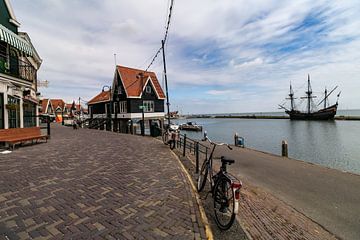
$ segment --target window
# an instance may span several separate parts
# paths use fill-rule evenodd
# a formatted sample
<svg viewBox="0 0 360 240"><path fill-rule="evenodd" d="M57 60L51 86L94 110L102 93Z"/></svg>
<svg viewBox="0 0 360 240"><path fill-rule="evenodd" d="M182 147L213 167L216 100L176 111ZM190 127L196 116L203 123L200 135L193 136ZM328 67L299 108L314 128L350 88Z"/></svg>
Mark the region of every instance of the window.
<svg viewBox="0 0 360 240"><path fill-rule="evenodd" d="M147 85L149 86L146 86L146 93L151 93L151 86Z"/></svg>
<svg viewBox="0 0 360 240"><path fill-rule="evenodd" d="M30 102L26 101L25 100L23 104L23 108L24 116L23 114L24 122L24 127L32 127L36 126L36 105Z"/></svg>
<svg viewBox="0 0 360 240"><path fill-rule="evenodd" d="M127 113L127 102L125 101L120 101L119 104L119 109L120 109L119 113Z"/></svg>
<svg viewBox="0 0 360 240"><path fill-rule="evenodd" d="M123 93L123 88L120 84L118 87L118 95L124 94Z"/></svg>
<svg viewBox="0 0 360 240"><path fill-rule="evenodd" d="M10 96L8 96L8 118L9 128L19 128L20 126L20 100L17 98Z"/></svg>
<svg viewBox="0 0 360 240"><path fill-rule="evenodd" d="M154 101L144 101L143 104L144 108L144 112L154 112Z"/></svg>
<svg viewBox="0 0 360 240"><path fill-rule="evenodd" d="M1 42L0 40L0 73L6 73L8 70L8 63L7 48L7 44L5 42Z"/></svg>

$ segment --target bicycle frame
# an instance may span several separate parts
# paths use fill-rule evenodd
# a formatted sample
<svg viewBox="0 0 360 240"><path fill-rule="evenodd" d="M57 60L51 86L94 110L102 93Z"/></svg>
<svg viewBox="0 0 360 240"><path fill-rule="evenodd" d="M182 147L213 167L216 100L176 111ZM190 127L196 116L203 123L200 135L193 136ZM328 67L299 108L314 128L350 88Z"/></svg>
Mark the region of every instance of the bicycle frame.
<svg viewBox="0 0 360 240"><path fill-rule="evenodd" d="M213 147L208 159L204 161L209 161L208 167L210 187L211 187L211 193L214 194L214 187L218 178L223 176L224 177L230 180L231 184L231 188L234 193L235 201L236 202L234 212L236 215L238 212L238 203L240 199L240 190L242 186L242 182L233 176L227 173L227 169L226 168L227 164L223 163L220 168L220 171L214 175L214 171L212 166L213 164L213 156L216 146L221 145L226 145L224 144L217 144L213 142L207 137L206 138L213 146ZM228 147L231 149L229 146ZM216 178L215 180L213 179Z"/></svg>

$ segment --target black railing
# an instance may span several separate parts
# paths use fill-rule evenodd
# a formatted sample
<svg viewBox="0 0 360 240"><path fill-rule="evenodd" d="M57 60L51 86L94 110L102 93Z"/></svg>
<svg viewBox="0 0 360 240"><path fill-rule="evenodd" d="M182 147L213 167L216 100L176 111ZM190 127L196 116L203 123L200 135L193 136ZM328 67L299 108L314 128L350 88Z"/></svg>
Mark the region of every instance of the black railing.
<svg viewBox="0 0 360 240"><path fill-rule="evenodd" d="M195 165L196 173L200 172L199 171L200 163L200 159L204 160L208 158L209 151L209 147L204 145L199 142L199 140L195 140L187 137L186 134L179 134L179 137L176 146L177 148L181 149L183 157L184 156L185 156L187 151L195 156Z"/></svg>
<svg viewBox="0 0 360 240"><path fill-rule="evenodd" d="M35 68L30 64L26 62L21 60L19 57L0 54L0 73L3 73L14 77L33 82L36 80L36 74L37 72Z"/></svg>

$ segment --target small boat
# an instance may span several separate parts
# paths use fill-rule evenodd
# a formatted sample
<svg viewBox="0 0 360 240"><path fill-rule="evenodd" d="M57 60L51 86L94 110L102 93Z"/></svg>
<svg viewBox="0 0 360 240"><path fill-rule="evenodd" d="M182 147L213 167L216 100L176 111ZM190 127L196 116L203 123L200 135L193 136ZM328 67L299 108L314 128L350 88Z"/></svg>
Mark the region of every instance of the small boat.
<svg viewBox="0 0 360 240"><path fill-rule="evenodd" d="M180 130L193 131L202 131L202 126L198 125L194 122L188 122L183 124L182 124L179 126Z"/></svg>
<svg viewBox="0 0 360 240"><path fill-rule="evenodd" d="M170 122L170 124L169 129L173 131L177 131L179 129L179 125L173 122ZM169 128L168 127L168 125L166 122L164 125L165 129Z"/></svg>
<svg viewBox="0 0 360 240"><path fill-rule="evenodd" d="M170 129L174 131L177 131L179 129L179 125L178 125L174 123L170 123Z"/></svg>
<svg viewBox="0 0 360 240"><path fill-rule="evenodd" d="M338 105L338 98L335 104L329 106L328 98L330 94L334 92L337 86L328 93L326 88L324 94L324 98L317 104L313 102L313 98L317 97L312 95L312 89L310 83L310 77L308 74L308 85L306 93L305 91L306 96L300 99L307 99L307 108L305 112L300 111L296 109L295 102L294 92L290 84L290 89L289 98L286 98L291 101L290 110L282 105L279 105L289 116L291 120L332 120L336 114L337 109ZM322 105L320 104L324 104L322 109L315 111L314 107ZM339 98L341 91L336 97Z"/></svg>

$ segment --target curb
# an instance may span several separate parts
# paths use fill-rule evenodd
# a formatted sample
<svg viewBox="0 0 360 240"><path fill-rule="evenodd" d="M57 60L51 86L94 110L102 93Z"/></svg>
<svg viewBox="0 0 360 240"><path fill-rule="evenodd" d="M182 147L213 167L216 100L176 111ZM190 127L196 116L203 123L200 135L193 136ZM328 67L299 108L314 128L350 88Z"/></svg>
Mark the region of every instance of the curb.
<svg viewBox="0 0 360 240"><path fill-rule="evenodd" d="M205 211L200 201L200 198L198 193L195 187L191 177L187 171L183 164L177 155L172 151L171 152L175 157L178 161L181 167L181 168L187 177L189 181L196 199L197 204L199 208L201 219L203 221L205 228L205 233L207 237L207 239L211 240L215 239L213 237L212 231L210 227L208 219L205 213Z"/></svg>

